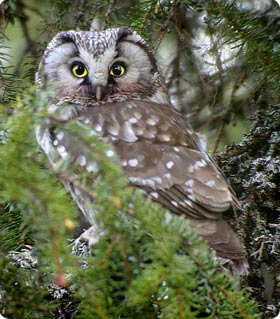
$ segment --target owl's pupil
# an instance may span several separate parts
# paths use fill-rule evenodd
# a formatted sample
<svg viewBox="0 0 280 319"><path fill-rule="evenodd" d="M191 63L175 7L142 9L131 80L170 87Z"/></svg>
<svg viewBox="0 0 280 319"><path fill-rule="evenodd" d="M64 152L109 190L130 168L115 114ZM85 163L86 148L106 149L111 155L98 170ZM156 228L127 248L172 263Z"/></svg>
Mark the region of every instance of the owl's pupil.
<svg viewBox="0 0 280 319"><path fill-rule="evenodd" d="M85 70L83 66L82 65L78 65L75 70L77 75L83 76L81 75L83 75Z"/></svg>
<svg viewBox="0 0 280 319"><path fill-rule="evenodd" d="M114 75L118 76L122 74L122 67L120 66L115 66L114 65L113 70Z"/></svg>

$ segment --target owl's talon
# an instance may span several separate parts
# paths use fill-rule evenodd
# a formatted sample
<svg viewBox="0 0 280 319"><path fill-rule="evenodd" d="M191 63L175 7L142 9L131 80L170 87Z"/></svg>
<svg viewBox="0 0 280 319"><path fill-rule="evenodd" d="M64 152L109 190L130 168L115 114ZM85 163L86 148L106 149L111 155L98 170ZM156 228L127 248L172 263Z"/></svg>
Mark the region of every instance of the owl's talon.
<svg viewBox="0 0 280 319"><path fill-rule="evenodd" d="M72 249L72 253L76 255L80 255L85 256L90 255L91 251L91 247L96 244L99 240L100 235L99 234L96 230L96 228L92 226L81 234L78 238L74 241Z"/></svg>

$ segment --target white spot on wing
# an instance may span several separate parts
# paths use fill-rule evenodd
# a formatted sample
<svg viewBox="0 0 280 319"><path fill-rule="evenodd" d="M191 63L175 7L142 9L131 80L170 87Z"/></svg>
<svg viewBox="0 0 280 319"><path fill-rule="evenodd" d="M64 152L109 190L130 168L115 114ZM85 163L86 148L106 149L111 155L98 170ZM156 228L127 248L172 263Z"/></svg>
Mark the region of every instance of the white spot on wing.
<svg viewBox="0 0 280 319"><path fill-rule="evenodd" d="M188 180L184 182L186 183L184 183L186 187L186 191L190 193L194 192L193 191L193 183L194 183L193 179L188 179Z"/></svg>
<svg viewBox="0 0 280 319"><path fill-rule="evenodd" d="M158 193L156 192L151 192L151 195L152 197L157 199L158 197Z"/></svg>
<svg viewBox="0 0 280 319"><path fill-rule="evenodd" d="M106 128L110 134L115 135L113 136L118 136L119 134L119 127L115 125L111 125Z"/></svg>
<svg viewBox="0 0 280 319"><path fill-rule="evenodd" d="M207 166L207 162L203 159L195 162L194 167L195 169Z"/></svg>
<svg viewBox="0 0 280 319"><path fill-rule="evenodd" d="M60 142L64 137L64 133L65 132L61 131L57 134L57 138Z"/></svg>
<svg viewBox="0 0 280 319"><path fill-rule="evenodd" d="M164 141L165 142L170 141L170 135L168 134L158 134L158 136L157 136L160 141Z"/></svg>
<svg viewBox="0 0 280 319"><path fill-rule="evenodd" d="M136 177L128 177L129 182L131 182L131 183L136 185L147 186L153 188L155 188L155 182L150 179L143 179Z"/></svg>
<svg viewBox="0 0 280 319"><path fill-rule="evenodd" d="M143 135L144 132L143 129L139 128L135 128L135 132L138 136L141 135L139 136Z"/></svg>
<svg viewBox="0 0 280 319"><path fill-rule="evenodd" d="M173 206L178 207L178 203L176 201L172 200L170 202Z"/></svg>
<svg viewBox="0 0 280 319"><path fill-rule="evenodd" d="M136 123L139 121L134 117L133 117L129 119L129 122L132 124Z"/></svg>
<svg viewBox="0 0 280 319"><path fill-rule="evenodd" d="M123 134L124 134L123 138L128 142L134 142L138 139L137 138L132 128L131 127L130 123L126 122L125 123L123 129Z"/></svg>
<svg viewBox="0 0 280 319"><path fill-rule="evenodd" d="M153 126L157 124L157 122L152 118L148 118L146 121L146 122L148 125L152 125Z"/></svg>
<svg viewBox="0 0 280 319"><path fill-rule="evenodd" d="M169 173L165 173L164 176L165 178L170 179L171 178L171 174Z"/></svg>
<svg viewBox="0 0 280 319"><path fill-rule="evenodd" d="M138 165L138 161L135 157L134 159L129 159L128 161L128 165L131 167L136 167Z"/></svg>
<svg viewBox="0 0 280 319"><path fill-rule="evenodd" d="M174 162L173 161L169 161L166 163L166 167L169 169L170 169L174 166Z"/></svg>
<svg viewBox="0 0 280 319"><path fill-rule="evenodd" d="M215 187L216 185L214 180L208 180L205 184L210 187Z"/></svg>
<svg viewBox="0 0 280 319"><path fill-rule="evenodd" d="M184 201L188 206L192 207L193 205L193 204L190 200L186 199Z"/></svg>
<svg viewBox="0 0 280 319"><path fill-rule="evenodd" d="M134 115L137 120L140 120L142 117L141 113L137 112L134 112Z"/></svg>
<svg viewBox="0 0 280 319"><path fill-rule="evenodd" d="M67 154L65 147L63 145L59 145L57 148L58 153L59 153L62 158L62 159L66 160L68 156L68 152Z"/></svg>
<svg viewBox="0 0 280 319"><path fill-rule="evenodd" d="M155 183L160 184L162 183L162 179L159 177L153 177L151 178Z"/></svg>
<svg viewBox="0 0 280 319"><path fill-rule="evenodd" d="M96 132L101 132L102 130L102 126L98 124L97 125L96 124L94 128Z"/></svg>
<svg viewBox="0 0 280 319"><path fill-rule="evenodd" d="M129 182L133 183L132 184L144 186L150 187L154 189L155 189L157 183L159 186L162 182L162 179L159 177L152 177L148 179L144 179L137 177L128 177Z"/></svg>
<svg viewBox="0 0 280 319"><path fill-rule="evenodd" d="M207 166L207 162L203 159L196 161L194 164L190 165L188 169L190 173L191 172L192 173L193 171L203 167Z"/></svg>

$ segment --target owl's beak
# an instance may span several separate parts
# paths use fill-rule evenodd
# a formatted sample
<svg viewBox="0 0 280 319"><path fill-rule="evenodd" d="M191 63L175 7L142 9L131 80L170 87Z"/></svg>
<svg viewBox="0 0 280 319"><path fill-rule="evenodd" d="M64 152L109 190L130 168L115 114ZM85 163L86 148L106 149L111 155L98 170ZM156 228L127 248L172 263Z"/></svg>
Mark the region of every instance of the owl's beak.
<svg viewBox="0 0 280 319"><path fill-rule="evenodd" d="M102 89L101 85L97 85L96 88L95 97L96 95L96 100L99 101L101 100L102 94Z"/></svg>

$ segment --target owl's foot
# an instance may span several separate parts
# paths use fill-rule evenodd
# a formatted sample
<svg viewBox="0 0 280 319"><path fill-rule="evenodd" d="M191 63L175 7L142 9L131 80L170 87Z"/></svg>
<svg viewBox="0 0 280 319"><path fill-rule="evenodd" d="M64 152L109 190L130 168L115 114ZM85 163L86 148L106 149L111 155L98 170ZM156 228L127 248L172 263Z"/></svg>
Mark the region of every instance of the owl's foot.
<svg viewBox="0 0 280 319"><path fill-rule="evenodd" d="M91 246L95 245L99 240L100 236L100 235L96 230L95 226L91 226L90 228L85 231L73 242L72 253L79 256L86 256L90 255L91 250Z"/></svg>
<svg viewBox="0 0 280 319"><path fill-rule="evenodd" d="M230 260L230 259L217 256L215 257L218 259L222 269L228 271L229 273L230 274L236 276L234 277L243 276L248 276L249 274L249 266L247 260L244 258L242 258L234 260Z"/></svg>

